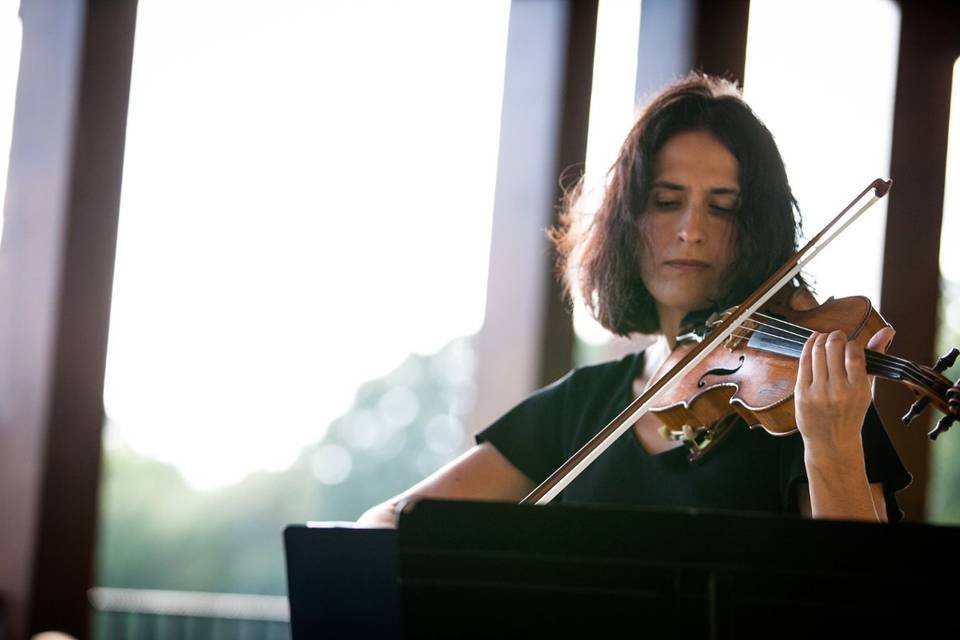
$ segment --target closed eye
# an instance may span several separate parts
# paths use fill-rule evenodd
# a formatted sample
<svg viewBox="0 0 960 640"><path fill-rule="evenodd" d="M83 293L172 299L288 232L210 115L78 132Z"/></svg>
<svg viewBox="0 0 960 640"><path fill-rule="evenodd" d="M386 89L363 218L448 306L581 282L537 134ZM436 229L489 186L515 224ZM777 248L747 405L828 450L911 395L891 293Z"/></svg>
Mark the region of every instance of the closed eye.
<svg viewBox="0 0 960 640"><path fill-rule="evenodd" d="M653 205L657 208L661 209L674 208L680 206L681 202L673 200L655 200Z"/></svg>

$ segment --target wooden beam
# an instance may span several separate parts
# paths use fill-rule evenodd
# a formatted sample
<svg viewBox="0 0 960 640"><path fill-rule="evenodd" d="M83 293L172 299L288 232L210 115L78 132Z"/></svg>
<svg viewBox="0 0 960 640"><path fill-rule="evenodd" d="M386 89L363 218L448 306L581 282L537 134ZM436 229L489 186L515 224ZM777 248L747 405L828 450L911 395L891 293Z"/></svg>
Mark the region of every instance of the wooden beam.
<svg viewBox="0 0 960 640"><path fill-rule="evenodd" d="M697 4L694 51L694 68L709 74L726 77L735 81L742 86L744 76L749 10L749 0L699 0Z"/></svg>
<svg viewBox="0 0 960 640"><path fill-rule="evenodd" d="M77 75L82 47L84 6L83 1L25 0L21 3L22 44L4 212L3 240L0 249L0 374L0 504L3 510L0 525L0 592L6 600L7 628L0 631L3 637L26 638L34 581L33 563L38 549L36 543L50 395L64 237L66 233L66 202L70 181L72 143L76 112Z"/></svg>
<svg viewBox="0 0 960 640"><path fill-rule="evenodd" d="M0 389L0 495L4 513L0 521L0 589L8 600L12 638L54 629L86 638L97 511L103 379L136 1L128 0L80 1L24 0L21 6L23 41L0 263L0 360L4 373Z"/></svg>
<svg viewBox="0 0 960 640"><path fill-rule="evenodd" d="M894 344L897 354L923 364L933 363L939 298L939 260L950 95L954 62L960 54L960 11L947 3L906 2L901 4L901 28L890 175L893 181L887 215L881 302L881 314L898 329ZM930 428L929 412L918 418L905 430L899 421L914 397L901 385L879 382L877 405L897 449L914 479L912 485L898 497L907 520L924 520L929 469L928 458L929 443L922 433Z"/></svg>
<svg viewBox="0 0 960 640"><path fill-rule="evenodd" d="M471 434L485 427L551 377L567 371L572 361L572 330L569 313L562 308L552 275L552 257L544 231L555 221L560 168L583 161L587 122L596 2L516 0L511 3L485 317L478 339L476 408L469 421Z"/></svg>
<svg viewBox="0 0 960 640"><path fill-rule="evenodd" d="M696 70L733 79L742 84L744 75L749 9L749 0L644 0L642 6L638 56L636 92L637 101L641 103L666 84Z"/></svg>
<svg viewBox="0 0 960 640"><path fill-rule="evenodd" d="M558 131L557 149L552 171L555 177L554 206L544 214L550 225L557 222L556 208L563 198L563 189L558 178L571 170L575 177L584 171L586 155L598 10L598 0L576 0L570 6L561 112L561 125ZM571 313L562 298L562 290L553 270L554 261L549 256L542 266L547 281L545 285L546 294L541 350L539 384L543 386L561 377L573 366L574 333Z"/></svg>

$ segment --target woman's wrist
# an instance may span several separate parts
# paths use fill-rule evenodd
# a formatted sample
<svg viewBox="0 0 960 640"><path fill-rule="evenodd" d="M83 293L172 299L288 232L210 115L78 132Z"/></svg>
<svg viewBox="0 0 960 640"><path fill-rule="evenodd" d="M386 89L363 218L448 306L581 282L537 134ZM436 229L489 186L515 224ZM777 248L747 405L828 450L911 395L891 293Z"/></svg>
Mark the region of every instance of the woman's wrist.
<svg viewBox="0 0 960 640"><path fill-rule="evenodd" d="M861 437L859 433L854 436L842 440L830 439L815 439L803 436L804 462L808 471L813 470L828 476L847 475L851 472L855 473L865 468L864 450Z"/></svg>

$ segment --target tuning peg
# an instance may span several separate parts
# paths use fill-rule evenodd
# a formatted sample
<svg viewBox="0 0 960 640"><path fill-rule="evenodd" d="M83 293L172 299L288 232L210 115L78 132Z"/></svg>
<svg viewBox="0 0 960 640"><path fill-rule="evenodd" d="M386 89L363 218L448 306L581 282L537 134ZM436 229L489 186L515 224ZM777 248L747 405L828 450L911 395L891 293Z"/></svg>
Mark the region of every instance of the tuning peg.
<svg viewBox="0 0 960 640"><path fill-rule="evenodd" d="M957 418L951 415L946 415L939 420L936 427L928 433L931 440L935 440L941 433L946 432Z"/></svg>
<svg viewBox="0 0 960 640"><path fill-rule="evenodd" d="M920 398L912 404L908 411L901 419L903 424L907 425L926 408L930 401L929 397L925 396ZM960 349L955 347L949 352L941 356L933 367L936 372L942 372L951 367L952 367L960 353ZM933 439L942 432L948 430L950 422L941 428L938 422L938 427L930 432L930 437ZM943 424L944 420L939 421Z"/></svg>
<svg viewBox="0 0 960 640"><path fill-rule="evenodd" d="M958 354L960 354L960 349L954 347L950 352L940 357L934 366L934 369L939 372L942 372L951 367L952 367L957 358Z"/></svg>
<svg viewBox="0 0 960 640"><path fill-rule="evenodd" d="M916 416L920 414L929 403L930 401L929 397L923 396L913 403L906 414L901 418L903 425L908 425Z"/></svg>

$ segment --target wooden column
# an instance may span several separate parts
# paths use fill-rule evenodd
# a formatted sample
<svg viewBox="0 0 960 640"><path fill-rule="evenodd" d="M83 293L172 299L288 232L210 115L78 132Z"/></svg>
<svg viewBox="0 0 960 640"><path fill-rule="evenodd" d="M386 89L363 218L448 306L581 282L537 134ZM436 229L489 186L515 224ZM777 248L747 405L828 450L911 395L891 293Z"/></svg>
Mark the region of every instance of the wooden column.
<svg viewBox="0 0 960 640"><path fill-rule="evenodd" d="M727 77L742 83L744 74L749 7L749 0L645 0L642 4L637 73L636 93L638 101L642 102L665 84L681 77L694 70Z"/></svg>
<svg viewBox="0 0 960 640"><path fill-rule="evenodd" d="M749 11L749 0L698 0L697 5L694 50L694 67L709 74L727 77L742 85L744 75Z"/></svg>
<svg viewBox="0 0 960 640"><path fill-rule="evenodd" d="M87 3L77 0L24 0L21 7L23 41L0 263L0 492L3 516L0 520L0 587L10 606L10 636L17 638L52 628L86 638L96 521L102 422L102 390L136 4L135 0L109 0Z"/></svg>
<svg viewBox="0 0 960 640"><path fill-rule="evenodd" d="M540 385L566 371L572 361L572 327L569 313L562 308L552 273L552 257L544 231L554 223L559 196L558 175L562 168L584 162L597 3L577 1L549 2L534 0L513 0L510 15L485 321L479 336L476 408L470 422L471 433L483 428Z"/></svg>
<svg viewBox="0 0 960 640"><path fill-rule="evenodd" d="M17 639L26 637L34 580L33 562L37 551L36 537L44 470L44 458L55 345L57 301L62 258L73 129L75 118L76 74L82 41L84 2L24 1L21 6L22 48L4 213L3 239L0 248L0 506L0 593L7 600L8 628L0 630Z"/></svg>
<svg viewBox="0 0 960 640"><path fill-rule="evenodd" d="M557 150L553 165L554 185L554 203L559 204L563 196L563 186L560 182L560 176L578 177L585 165L591 97L598 8L598 0L575 0L570 7L561 109L561 125L558 132ZM562 298L562 289L555 275L553 260L548 258L543 266L546 279L546 292L543 335L541 349L539 385L545 385L564 375L573 365L574 332L571 313ZM557 221L556 210L552 206L545 216L551 225Z"/></svg>
<svg viewBox="0 0 960 640"><path fill-rule="evenodd" d="M960 54L960 11L947 2L901 2L902 16L890 175L893 181L888 208L880 312L898 329L894 344L897 355L925 364L932 364L936 357L934 350L939 298L939 258L950 97L954 62ZM902 386L880 381L878 385L878 407L901 457L915 478L912 485L898 497L907 519L918 521L924 518L928 472L929 441L922 434L931 427L929 412L917 418L907 430L898 421L913 400L913 395Z"/></svg>

